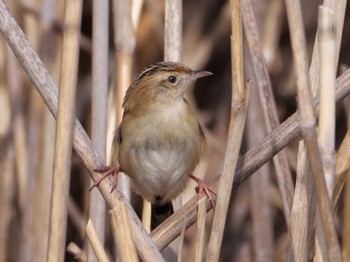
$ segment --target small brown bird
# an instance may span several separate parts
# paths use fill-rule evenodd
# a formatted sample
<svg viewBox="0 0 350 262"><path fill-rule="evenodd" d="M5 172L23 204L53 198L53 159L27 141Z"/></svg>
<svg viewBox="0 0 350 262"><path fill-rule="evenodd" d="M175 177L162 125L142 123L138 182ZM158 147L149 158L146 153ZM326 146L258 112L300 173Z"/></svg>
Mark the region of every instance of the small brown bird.
<svg viewBox="0 0 350 262"><path fill-rule="evenodd" d="M213 206L214 204L211 198L211 193L215 194L215 191L201 180L191 174L198 163L205 144L205 139L203 128L197 119L190 105L184 97L185 90L188 86L199 78L213 74L207 71L193 71L182 64L170 62L161 62L144 69L127 90L123 104L124 112L122 121L115 134L112 148L113 159L115 166L102 168L95 171L106 174L93 185L97 187L106 176L112 174L116 175L121 171L125 173L131 178L132 186L136 192L152 203L152 228L154 228L173 212L171 201L181 193L190 178L194 179L198 184L197 193L202 192L206 193Z"/></svg>

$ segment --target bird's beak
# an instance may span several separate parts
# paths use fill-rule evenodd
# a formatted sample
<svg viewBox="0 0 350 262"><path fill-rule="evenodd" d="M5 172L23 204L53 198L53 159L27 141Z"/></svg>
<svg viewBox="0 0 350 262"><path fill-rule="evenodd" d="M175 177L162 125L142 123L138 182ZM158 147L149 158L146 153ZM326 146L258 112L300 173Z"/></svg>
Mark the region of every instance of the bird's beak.
<svg viewBox="0 0 350 262"><path fill-rule="evenodd" d="M208 71L192 71L191 74L190 78L193 82L194 81L200 78L212 75L214 74Z"/></svg>

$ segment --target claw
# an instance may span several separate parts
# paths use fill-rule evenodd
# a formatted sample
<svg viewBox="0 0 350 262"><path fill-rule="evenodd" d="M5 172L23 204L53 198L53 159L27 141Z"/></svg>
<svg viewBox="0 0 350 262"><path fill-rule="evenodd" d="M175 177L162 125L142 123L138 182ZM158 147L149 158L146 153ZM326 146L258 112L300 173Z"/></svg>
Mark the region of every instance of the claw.
<svg viewBox="0 0 350 262"><path fill-rule="evenodd" d="M215 211L215 203L212 197L212 194L217 195L217 194L214 188L207 184L202 180L192 175L190 175L190 178L194 180L198 185L195 189L197 193L199 198L200 198L200 195L204 193L207 197L214 211Z"/></svg>
<svg viewBox="0 0 350 262"><path fill-rule="evenodd" d="M121 170L120 167L116 166L104 166L104 167L92 170L95 172L97 172L103 174L103 176L97 180L89 190L90 191L95 187L99 186L100 183L107 177L111 175L113 175L114 179L114 182L110 193L114 192L113 191L117 186L117 182L118 174Z"/></svg>

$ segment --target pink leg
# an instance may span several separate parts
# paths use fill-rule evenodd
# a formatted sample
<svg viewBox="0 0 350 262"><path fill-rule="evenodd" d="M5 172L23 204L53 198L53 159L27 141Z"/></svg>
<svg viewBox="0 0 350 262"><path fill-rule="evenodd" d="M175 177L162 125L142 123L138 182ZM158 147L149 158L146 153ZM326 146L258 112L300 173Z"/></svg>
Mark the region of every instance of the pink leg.
<svg viewBox="0 0 350 262"><path fill-rule="evenodd" d="M212 194L217 195L217 194L214 188L205 183L204 181L192 175L190 175L190 178L194 180L194 181L198 183L198 187L196 187L196 191L199 197L200 197L200 194L204 193L207 197L210 202L213 209L215 212L215 205L214 201L212 197Z"/></svg>
<svg viewBox="0 0 350 262"><path fill-rule="evenodd" d="M89 191L90 191L95 187L99 186L100 183L107 177L111 175L114 177L114 182L111 190L111 194L113 191L117 186L118 173L122 170L121 169L119 166L104 166L104 167L97 169L92 170L95 172L97 172L103 174L103 176L96 181L90 189Z"/></svg>

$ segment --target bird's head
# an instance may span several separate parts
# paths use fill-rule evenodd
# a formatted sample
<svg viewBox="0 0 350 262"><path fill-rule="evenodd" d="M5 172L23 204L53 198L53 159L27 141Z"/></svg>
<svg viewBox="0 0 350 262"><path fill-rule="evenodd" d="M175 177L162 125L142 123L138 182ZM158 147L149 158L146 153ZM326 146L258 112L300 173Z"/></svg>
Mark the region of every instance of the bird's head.
<svg viewBox="0 0 350 262"><path fill-rule="evenodd" d="M134 81L129 88L124 99L124 108L128 104L132 104L132 100L145 100L150 99L155 102L164 102L166 103L182 99L185 92L188 86L199 78L211 75L213 73L206 71L194 71L179 63L169 62L161 62L148 67L143 71L142 71Z"/></svg>

